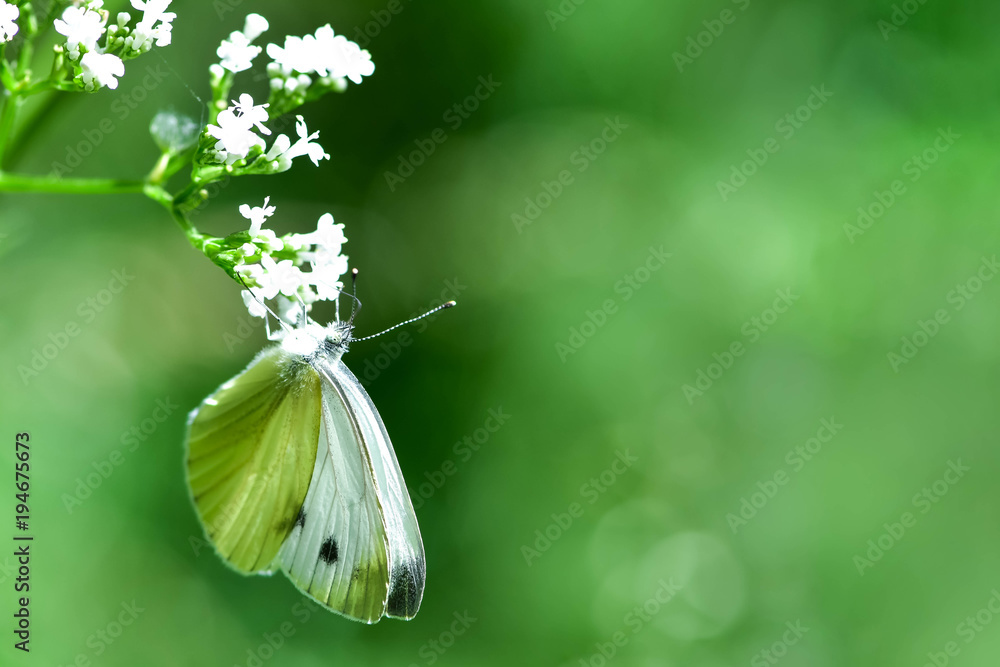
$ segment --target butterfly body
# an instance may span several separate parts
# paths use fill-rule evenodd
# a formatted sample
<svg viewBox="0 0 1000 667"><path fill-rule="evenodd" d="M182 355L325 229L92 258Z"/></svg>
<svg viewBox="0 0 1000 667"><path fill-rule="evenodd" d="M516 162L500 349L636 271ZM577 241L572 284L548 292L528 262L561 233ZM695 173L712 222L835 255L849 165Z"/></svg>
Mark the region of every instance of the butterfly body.
<svg viewBox="0 0 1000 667"><path fill-rule="evenodd" d="M262 351L247 369L214 392L190 415L187 448L188 481L197 512L210 541L228 565L245 574L269 574L281 568L298 588L335 612L370 624L385 616L410 619L418 612L426 576L424 551L414 511L385 427L370 397L341 359L351 341L349 324L338 322L325 328L309 322L287 333L280 343Z"/></svg>

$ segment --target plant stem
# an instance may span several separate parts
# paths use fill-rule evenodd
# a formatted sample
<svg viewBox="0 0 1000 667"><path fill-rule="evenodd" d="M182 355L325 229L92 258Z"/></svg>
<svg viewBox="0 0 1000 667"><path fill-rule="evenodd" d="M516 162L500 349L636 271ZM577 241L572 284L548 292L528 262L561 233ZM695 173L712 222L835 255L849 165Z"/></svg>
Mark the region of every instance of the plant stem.
<svg viewBox="0 0 1000 667"><path fill-rule="evenodd" d="M4 102L2 110L0 113L0 170L2 170L5 149L11 133L17 113L21 103L21 97L19 93L15 91L9 91Z"/></svg>
<svg viewBox="0 0 1000 667"><path fill-rule="evenodd" d="M0 172L0 191L23 192L36 192L78 194L106 194L129 193L142 193L146 185L144 181L138 181L114 179L93 179L89 178L67 179L56 178L48 176L31 176L12 174Z"/></svg>

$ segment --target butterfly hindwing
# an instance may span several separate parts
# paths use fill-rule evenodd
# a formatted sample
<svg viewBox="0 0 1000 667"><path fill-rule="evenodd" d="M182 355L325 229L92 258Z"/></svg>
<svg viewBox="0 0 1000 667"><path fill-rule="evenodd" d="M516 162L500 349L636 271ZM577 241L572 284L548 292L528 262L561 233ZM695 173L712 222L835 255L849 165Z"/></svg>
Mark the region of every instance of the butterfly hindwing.
<svg viewBox="0 0 1000 667"><path fill-rule="evenodd" d="M294 528L313 474L321 423L322 393L319 375L309 364L275 346L261 353L246 369L205 400L189 419L187 454L187 477L198 515L212 544L230 565L242 573L269 573L281 546Z"/></svg>
<svg viewBox="0 0 1000 667"><path fill-rule="evenodd" d="M382 422L360 384L340 360L319 359L313 362L320 373L323 397L323 415L317 464L303 510L280 555L282 566L297 586L333 610L369 624L385 615L412 618L419 606L424 580L424 553L412 507Z"/></svg>

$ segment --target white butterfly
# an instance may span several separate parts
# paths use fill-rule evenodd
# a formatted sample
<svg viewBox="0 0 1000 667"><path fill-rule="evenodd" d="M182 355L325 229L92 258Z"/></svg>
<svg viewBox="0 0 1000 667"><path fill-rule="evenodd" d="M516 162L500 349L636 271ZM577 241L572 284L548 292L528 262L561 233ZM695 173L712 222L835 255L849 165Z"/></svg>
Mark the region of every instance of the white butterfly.
<svg viewBox="0 0 1000 667"><path fill-rule="evenodd" d="M371 624L384 616L413 619L421 603L425 579L425 555L417 521L394 451L380 416L364 388L341 359L353 339L351 322L336 322L324 328L303 317L298 327L284 335L280 343L263 350L243 372L223 385L190 414L187 444L187 475L194 503L209 540L228 564L243 574L271 574L280 567L298 588L335 612ZM453 301L428 313L453 305Z"/></svg>

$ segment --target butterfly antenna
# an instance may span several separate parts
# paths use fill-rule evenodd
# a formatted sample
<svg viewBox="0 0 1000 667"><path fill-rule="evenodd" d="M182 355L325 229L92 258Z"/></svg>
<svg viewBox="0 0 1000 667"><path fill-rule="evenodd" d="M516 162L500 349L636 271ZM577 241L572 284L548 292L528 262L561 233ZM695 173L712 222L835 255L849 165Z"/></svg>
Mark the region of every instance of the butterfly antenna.
<svg viewBox="0 0 1000 667"><path fill-rule="evenodd" d="M293 328L278 316L264 301L259 298L247 284L239 273L236 271L236 275L239 281L251 295L269 314L273 316L280 325L287 330L293 330Z"/></svg>
<svg viewBox="0 0 1000 667"><path fill-rule="evenodd" d="M442 310L457 306L457 301L449 301L421 315L395 325L387 329L376 334L367 336L360 338L353 338L351 342L358 342L371 339L382 335L392 331L398 328L415 322L432 315Z"/></svg>
<svg viewBox="0 0 1000 667"><path fill-rule="evenodd" d="M352 285L352 299L353 299L351 315L348 324L352 328L355 317L361 308L361 303L357 296L357 280L359 272L358 268L353 268L351 277Z"/></svg>

